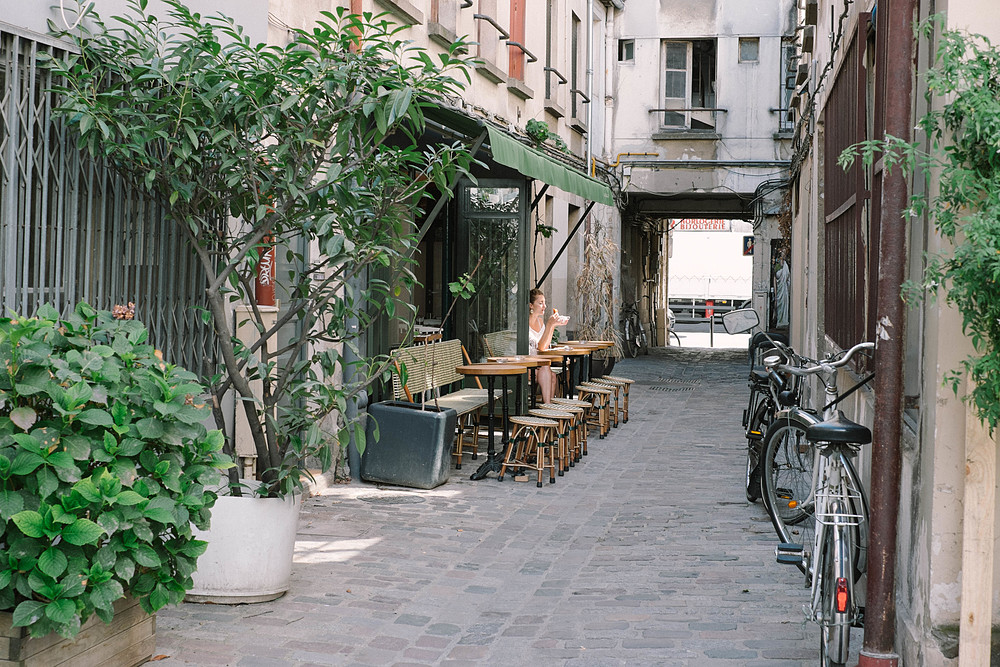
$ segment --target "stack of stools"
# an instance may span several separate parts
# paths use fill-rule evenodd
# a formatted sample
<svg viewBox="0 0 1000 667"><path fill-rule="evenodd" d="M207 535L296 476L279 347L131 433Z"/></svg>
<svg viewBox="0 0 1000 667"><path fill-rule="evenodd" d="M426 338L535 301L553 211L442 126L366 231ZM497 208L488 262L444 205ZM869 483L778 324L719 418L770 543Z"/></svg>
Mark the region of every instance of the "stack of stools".
<svg viewBox="0 0 1000 667"><path fill-rule="evenodd" d="M622 417L622 423L627 423L629 416L629 389L634 380L618 376L602 376L604 377L594 378L593 381L602 384L615 385L621 388L622 399L621 403Z"/></svg>
<svg viewBox="0 0 1000 667"><path fill-rule="evenodd" d="M573 399L554 398L552 403L541 404L538 408L556 410L573 414L573 425L574 436L571 440L571 448L569 460L569 466L574 466L576 462L580 461L582 456L586 454L587 434L588 429L586 420L587 410L591 408L590 403Z"/></svg>
<svg viewBox="0 0 1000 667"><path fill-rule="evenodd" d="M573 448L572 442L574 435L574 416L571 412L555 409L537 408L529 410L528 415L552 420L558 423L556 434L557 444L557 457L559 462L558 475L562 476L568 470L570 463L570 453Z"/></svg>
<svg viewBox="0 0 1000 667"><path fill-rule="evenodd" d="M586 401L592 406L588 413L588 424L597 427L599 431L599 436L602 440L610 430L610 401L612 394L612 389L595 386L577 385L578 399Z"/></svg>
<svg viewBox="0 0 1000 667"><path fill-rule="evenodd" d="M555 483L555 456L558 445L556 436L559 423L554 420L532 416L510 416L509 421L514 426L497 479L502 482L508 468L534 468L537 473L537 487L542 487L543 471L548 468L550 476L550 483Z"/></svg>

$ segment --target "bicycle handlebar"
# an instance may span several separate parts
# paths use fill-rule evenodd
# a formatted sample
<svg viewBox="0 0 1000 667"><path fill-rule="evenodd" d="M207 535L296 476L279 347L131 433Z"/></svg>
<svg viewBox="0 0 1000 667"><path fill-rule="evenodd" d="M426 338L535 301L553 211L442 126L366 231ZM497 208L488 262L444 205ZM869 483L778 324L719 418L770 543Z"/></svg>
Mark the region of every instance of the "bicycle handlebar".
<svg viewBox="0 0 1000 667"><path fill-rule="evenodd" d="M864 342L855 345L851 348L835 361L828 359L818 361L808 360L816 365L805 367L799 367L783 364L776 367L781 371L790 373L794 375L802 377L819 374L825 372L831 372L835 369L847 365L853 356L863 350L875 348L875 343L871 342Z"/></svg>

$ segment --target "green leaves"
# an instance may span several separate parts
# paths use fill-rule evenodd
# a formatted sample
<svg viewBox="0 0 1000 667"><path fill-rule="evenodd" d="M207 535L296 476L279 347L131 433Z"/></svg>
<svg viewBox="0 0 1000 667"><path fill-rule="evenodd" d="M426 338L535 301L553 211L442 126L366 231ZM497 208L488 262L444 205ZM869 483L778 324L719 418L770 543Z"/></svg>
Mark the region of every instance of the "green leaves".
<svg viewBox="0 0 1000 667"><path fill-rule="evenodd" d="M96 542L104 532L99 525L92 521L87 519L78 519L68 526L62 531L62 538L71 544L79 546Z"/></svg>
<svg viewBox="0 0 1000 667"><path fill-rule="evenodd" d="M0 388L0 405L9 406L9 413L0 414L0 518L5 549L0 554L0 599L15 611L15 621L36 635L54 632L72 636L91 613L110 619L114 604L127 590L140 597L157 594L156 603L179 600L205 544L191 539L192 516L200 520L216 495L205 491L202 480L207 470L232 464L221 452L222 434L205 430L202 390L190 373L162 362L145 342L148 334L139 322L114 320L110 314L80 303L73 314L62 320L52 307L42 307L34 319L15 315L0 324ZM138 577L152 575L163 587L141 588Z"/></svg>
<svg viewBox="0 0 1000 667"><path fill-rule="evenodd" d="M34 538L41 538L45 535L44 524L42 515L34 511L23 511L16 514L12 517L13 522L26 536Z"/></svg>

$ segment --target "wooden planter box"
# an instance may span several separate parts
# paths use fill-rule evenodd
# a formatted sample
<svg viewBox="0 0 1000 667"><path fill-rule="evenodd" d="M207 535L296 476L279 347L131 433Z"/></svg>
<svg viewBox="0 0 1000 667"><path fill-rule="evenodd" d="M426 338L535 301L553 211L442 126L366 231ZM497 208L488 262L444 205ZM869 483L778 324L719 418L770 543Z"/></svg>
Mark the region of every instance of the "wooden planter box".
<svg viewBox="0 0 1000 667"><path fill-rule="evenodd" d="M55 633L32 639L24 627L11 627L12 615L7 612L0 612L0 667L101 667L113 665L117 667L133 667L149 661L155 648L155 616L148 615L134 598L125 597L114 604L115 614L111 623L107 625L94 614L84 625L74 639L65 639Z"/></svg>

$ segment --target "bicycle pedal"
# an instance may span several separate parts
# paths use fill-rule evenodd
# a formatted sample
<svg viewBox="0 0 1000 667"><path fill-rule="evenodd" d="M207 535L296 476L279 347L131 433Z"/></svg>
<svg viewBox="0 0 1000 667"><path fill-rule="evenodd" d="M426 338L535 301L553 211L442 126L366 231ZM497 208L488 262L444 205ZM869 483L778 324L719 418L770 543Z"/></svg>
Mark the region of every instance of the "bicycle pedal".
<svg viewBox="0 0 1000 667"><path fill-rule="evenodd" d="M798 565L802 563L803 559L801 555L778 553L776 556L776 563L784 565Z"/></svg>
<svg viewBox="0 0 1000 667"><path fill-rule="evenodd" d="M775 550L776 560L779 564L794 565L799 565L803 563L803 545L795 543L780 543Z"/></svg>

